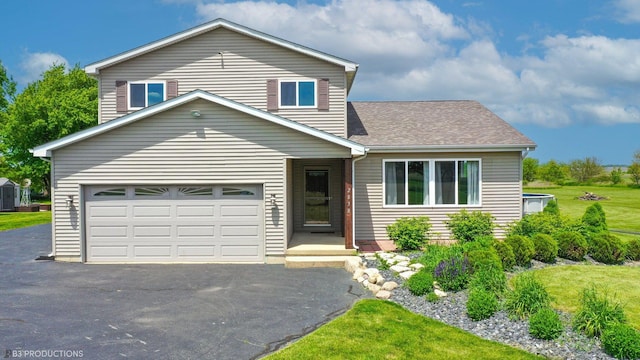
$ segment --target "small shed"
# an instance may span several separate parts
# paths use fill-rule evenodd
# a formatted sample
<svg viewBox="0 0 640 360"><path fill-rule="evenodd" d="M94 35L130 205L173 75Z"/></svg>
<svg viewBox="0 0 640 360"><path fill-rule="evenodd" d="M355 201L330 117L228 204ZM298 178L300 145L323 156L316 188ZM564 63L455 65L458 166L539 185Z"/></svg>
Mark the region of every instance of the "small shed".
<svg viewBox="0 0 640 360"><path fill-rule="evenodd" d="M15 211L16 203L16 199L19 199L19 187L17 184L6 178L0 178L0 211Z"/></svg>

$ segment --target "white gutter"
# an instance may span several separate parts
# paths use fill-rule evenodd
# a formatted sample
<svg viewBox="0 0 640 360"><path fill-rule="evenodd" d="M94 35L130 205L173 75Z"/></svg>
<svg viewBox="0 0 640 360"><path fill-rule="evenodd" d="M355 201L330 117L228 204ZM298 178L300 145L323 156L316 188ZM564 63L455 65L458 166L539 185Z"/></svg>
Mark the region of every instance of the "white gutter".
<svg viewBox="0 0 640 360"><path fill-rule="evenodd" d="M352 230L351 228L352 234L352 245L355 250L360 249L356 244L355 229L356 225L355 216L356 211L355 192L355 163L366 158L368 154L368 149L366 149L364 155L357 158L353 159L352 164L352 192L351 200L352 206Z"/></svg>
<svg viewBox="0 0 640 360"><path fill-rule="evenodd" d="M522 156L521 156L523 160L527 157L530 150L530 149L528 146L525 151L524 149L523 153L522 151Z"/></svg>

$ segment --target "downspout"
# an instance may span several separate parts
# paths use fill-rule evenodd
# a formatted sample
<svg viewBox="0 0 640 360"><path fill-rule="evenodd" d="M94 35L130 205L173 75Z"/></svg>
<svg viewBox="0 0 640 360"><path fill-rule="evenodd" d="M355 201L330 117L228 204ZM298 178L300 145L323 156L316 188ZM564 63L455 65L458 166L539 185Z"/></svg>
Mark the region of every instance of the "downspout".
<svg viewBox="0 0 640 360"><path fill-rule="evenodd" d="M366 158L368 154L366 150L364 155L357 158L353 159L351 173L352 177L351 181L352 181L352 220L352 245L355 250L360 249L356 244L356 238L355 236L356 232L355 230L356 226L355 215L356 211L356 207L355 194L356 196L355 187L355 163Z"/></svg>
<svg viewBox="0 0 640 360"><path fill-rule="evenodd" d="M51 205L52 222L51 224L52 230L51 253L48 254L45 259L48 260L53 260L55 257L55 246L54 242L55 232L55 219L53 218L55 199L53 195L53 182L54 174L53 163L50 159L43 157L38 157L48 163L49 163L51 167L50 180L51 187L49 195L52 200Z"/></svg>

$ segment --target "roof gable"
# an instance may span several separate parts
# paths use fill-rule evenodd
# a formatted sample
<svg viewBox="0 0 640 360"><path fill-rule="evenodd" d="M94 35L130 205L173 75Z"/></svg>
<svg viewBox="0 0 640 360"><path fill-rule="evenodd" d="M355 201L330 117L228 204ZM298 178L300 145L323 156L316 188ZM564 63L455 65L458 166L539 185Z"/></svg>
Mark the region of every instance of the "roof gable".
<svg viewBox="0 0 640 360"><path fill-rule="evenodd" d="M343 67L347 75L347 89L349 92L359 65L351 61L344 59L319 51L276 37L249 28L220 18L178 33L119 54L100 61L89 64L85 68L85 72L91 75L98 75L100 70L159 49L219 28L223 28L254 38L312 57Z"/></svg>
<svg viewBox="0 0 640 360"><path fill-rule="evenodd" d="M476 101L384 101L380 102L348 102L348 138L365 145L373 150L414 150L421 149L433 151L438 150L448 151L455 150L492 150L490 151L532 149L536 147L535 143L488 109Z"/></svg>
<svg viewBox="0 0 640 360"><path fill-rule="evenodd" d="M337 145L351 149L351 155L363 155L366 149L363 145L294 121L227 99L201 90L197 90L178 97L138 111L111 121L75 133L54 141L36 147L30 151L37 157L50 157L52 151L90 138L109 131L118 128L198 99L206 100L241 112L254 117L310 135Z"/></svg>

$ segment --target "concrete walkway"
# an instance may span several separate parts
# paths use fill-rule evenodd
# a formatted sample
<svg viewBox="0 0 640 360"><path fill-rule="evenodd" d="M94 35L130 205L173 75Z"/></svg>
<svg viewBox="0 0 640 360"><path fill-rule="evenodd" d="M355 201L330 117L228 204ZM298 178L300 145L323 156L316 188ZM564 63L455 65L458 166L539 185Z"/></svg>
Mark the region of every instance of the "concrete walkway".
<svg viewBox="0 0 640 360"><path fill-rule="evenodd" d="M323 268L305 269L287 269L280 265L94 265L33 260L50 252L50 225L41 225L23 229L0 232L0 350L5 355L7 350L62 350L81 351L84 358L95 359L131 358L178 359L257 359L306 334L350 308L357 299L371 296L342 269Z"/></svg>

